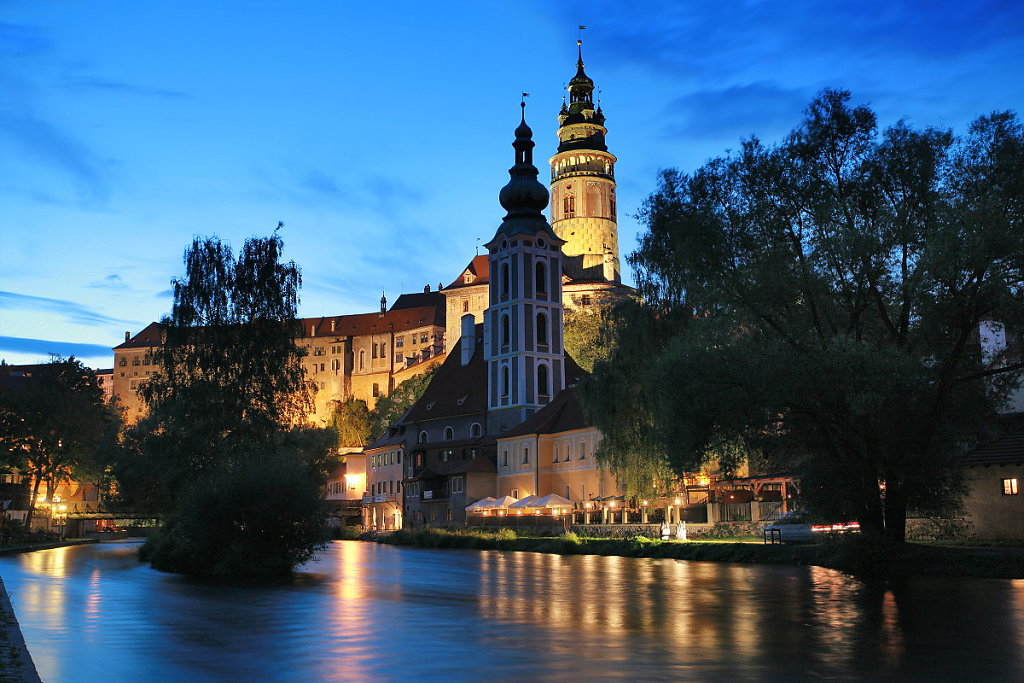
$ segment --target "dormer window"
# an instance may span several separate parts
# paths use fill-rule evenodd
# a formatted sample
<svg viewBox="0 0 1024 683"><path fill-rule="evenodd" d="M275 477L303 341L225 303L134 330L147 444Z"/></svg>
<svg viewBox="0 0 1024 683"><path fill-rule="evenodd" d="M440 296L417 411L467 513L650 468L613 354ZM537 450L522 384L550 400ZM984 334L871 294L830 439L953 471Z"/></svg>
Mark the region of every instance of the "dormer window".
<svg viewBox="0 0 1024 683"><path fill-rule="evenodd" d="M474 279L473 274L467 271L463 276L464 284L471 284Z"/></svg>

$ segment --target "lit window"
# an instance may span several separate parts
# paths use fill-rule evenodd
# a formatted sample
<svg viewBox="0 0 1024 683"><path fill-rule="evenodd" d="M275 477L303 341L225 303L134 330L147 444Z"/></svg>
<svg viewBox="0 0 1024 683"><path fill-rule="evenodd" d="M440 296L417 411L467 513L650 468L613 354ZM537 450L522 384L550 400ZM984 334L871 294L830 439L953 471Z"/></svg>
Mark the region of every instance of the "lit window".
<svg viewBox="0 0 1024 683"><path fill-rule="evenodd" d="M1018 486L1018 478L1004 478L1002 481L1002 495L1018 495L1019 491Z"/></svg>

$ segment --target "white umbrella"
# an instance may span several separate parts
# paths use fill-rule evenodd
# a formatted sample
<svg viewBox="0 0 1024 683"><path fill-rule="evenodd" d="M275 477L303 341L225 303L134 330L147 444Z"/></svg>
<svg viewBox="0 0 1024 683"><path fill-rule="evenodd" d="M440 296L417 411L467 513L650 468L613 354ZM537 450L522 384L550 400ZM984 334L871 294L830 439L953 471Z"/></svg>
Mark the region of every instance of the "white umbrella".
<svg viewBox="0 0 1024 683"><path fill-rule="evenodd" d="M536 495L530 495L508 506L511 509L522 509L538 507L535 503L538 498Z"/></svg>
<svg viewBox="0 0 1024 683"><path fill-rule="evenodd" d="M516 498L506 495L494 500L488 505L488 509L504 509L509 507L516 502Z"/></svg>
<svg viewBox="0 0 1024 683"><path fill-rule="evenodd" d="M495 498L488 496L469 505L464 509L467 511L476 511L490 508L495 501Z"/></svg>
<svg viewBox="0 0 1024 683"><path fill-rule="evenodd" d="M536 499L531 503L531 507L544 508L571 508L575 505L569 500L554 493Z"/></svg>

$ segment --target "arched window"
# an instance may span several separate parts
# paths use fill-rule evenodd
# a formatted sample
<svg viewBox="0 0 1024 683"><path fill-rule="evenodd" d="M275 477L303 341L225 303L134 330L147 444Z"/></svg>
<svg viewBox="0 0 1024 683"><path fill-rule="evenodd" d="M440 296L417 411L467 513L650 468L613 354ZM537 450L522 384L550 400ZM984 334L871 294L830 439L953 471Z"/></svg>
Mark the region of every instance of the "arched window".
<svg viewBox="0 0 1024 683"><path fill-rule="evenodd" d="M565 194L563 198L563 216L566 218L570 218L575 216L575 199L571 185L565 185Z"/></svg>
<svg viewBox="0 0 1024 683"><path fill-rule="evenodd" d="M470 437L480 437L482 434L482 426L478 423L473 423L470 428Z"/></svg>
<svg viewBox="0 0 1024 683"><path fill-rule="evenodd" d="M550 398L549 373L548 366L545 364L539 364L537 370L537 389L539 397Z"/></svg>
<svg viewBox="0 0 1024 683"><path fill-rule="evenodd" d="M506 347L510 346L510 318L508 314L502 314L501 319L501 346Z"/></svg>
<svg viewBox="0 0 1024 683"><path fill-rule="evenodd" d="M508 297L510 290L510 271L509 266L506 262L501 265L501 295Z"/></svg>
<svg viewBox="0 0 1024 683"><path fill-rule="evenodd" d="M543 261L537 261L535 268L535 283L536 291L538 295L547 293L547 287L546 268Z"/></svg>
<svg viewBox="0 0 1024 683"><path fill-rule="evenodd" d="M446 426L444 430L444 440L454 440L454 431L452 427Z"/></svg>
<svg viewBox="0 0 1024 683"><path fill-rule="evenodd" d="M538 313L536 317L536 336L537 344L545 346L548 345L548 333L547 316L543 313Z"/></svg>
<svg viewBox="0 0 1024 683"><path fill-rule="evenodd" d="M502 367L502 396L508 397L510 393L510 372L507 365Z"/></svg>
<svg viewBox="0 0 1024 683"><path fill-rule="evenodd" d="M418 436L418 443L426 443L428 439L428 436L426 431L421 431Z"/></svg>

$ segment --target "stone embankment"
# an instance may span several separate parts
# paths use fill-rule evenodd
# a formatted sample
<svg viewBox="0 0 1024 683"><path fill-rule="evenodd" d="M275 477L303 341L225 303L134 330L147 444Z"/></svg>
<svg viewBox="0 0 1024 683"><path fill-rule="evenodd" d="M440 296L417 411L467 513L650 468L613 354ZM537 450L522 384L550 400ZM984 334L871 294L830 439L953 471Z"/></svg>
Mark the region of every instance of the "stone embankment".
<svg viewBox="0 0 1024 683"><path fill-rule="evenodd" d="M0 577L0 680L4 683L40 683L40 679L27 648L2 579Z"/></svg>

